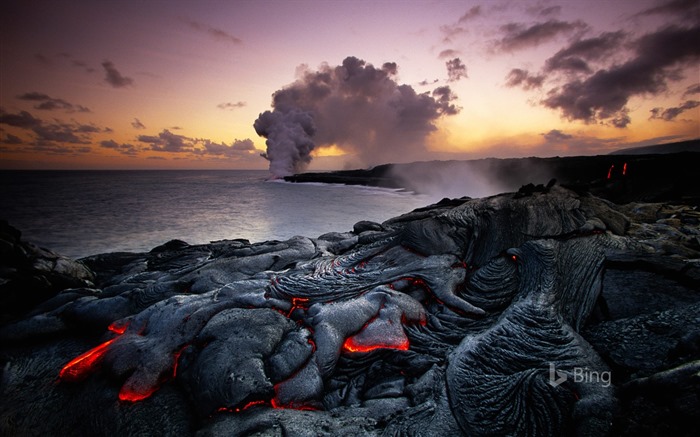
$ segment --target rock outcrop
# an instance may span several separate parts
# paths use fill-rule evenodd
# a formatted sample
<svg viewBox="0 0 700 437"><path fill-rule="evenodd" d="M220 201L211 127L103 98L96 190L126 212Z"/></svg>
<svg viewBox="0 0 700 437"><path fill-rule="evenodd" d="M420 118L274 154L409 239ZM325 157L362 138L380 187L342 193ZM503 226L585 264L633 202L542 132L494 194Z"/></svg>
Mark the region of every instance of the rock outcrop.
<svg viewBox="0 0 700 437"><path fill-rule="evenodd" d="M352 231L260 243L232 239L198 246L175 240L146 253L101 254L74 262L25 245L9 226L2 228L3 286L20 283L29 298L19 301L3 287L4 313L1 329L0 429L6 434L152 434L345 436L458 435L681 435L690 428L700 407L698 396L700 361L700 230L697 211L691 206L641 203L622 206L554 185L480 199L453 198L381 223L359 222ZM22 280L42 275L52 287L38 288Z"/></svg>

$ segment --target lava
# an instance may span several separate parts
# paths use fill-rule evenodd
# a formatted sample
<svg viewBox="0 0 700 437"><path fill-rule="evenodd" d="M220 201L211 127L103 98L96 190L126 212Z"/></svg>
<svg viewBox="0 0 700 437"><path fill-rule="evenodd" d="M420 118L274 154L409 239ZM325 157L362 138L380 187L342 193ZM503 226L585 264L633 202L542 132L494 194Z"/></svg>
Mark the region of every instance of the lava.
<svg viewBox="0 0 700 437"><path fill-rule="evenodd" d="M379 349L387 349L404 350L408 350L410 346L408 338L406 338L400 343L392 344L378 343L366 345L355 343L354 337L350 337L345 340L343 346L343 350L347 352L356 353L364 353Z"/></svg>
<svg viewBox="0 0 700 437"><path fill-rule="evenodd" d="M622 175L624 176L626 175L627 167L628 164L625 162L623 166Z"/></svg>
<svg viewBox="0 0 700 437"><path fill-rule="evenodd" d="M607 175L607 179L611 179L613 170L614 170L614 165L615 164L611 165L608 171Z"/></svg>
<svg viewBox="0 0 700 437"><path fill-rule="evenodd" d="M80 355L69 362L62 368L59 374L59 380L73 382L82 380L101 360L106 352L109 345L115 341L118 337L115 337Z"/></svg>
<svg viewBox="0 0 700 437"><path fill-rule="evenodd" d="M129 321L127 321L117 320L110 325L108 326L108 330L115 333L120 335L125 333L125 332L129 325Z"/></svg>
<svg viewBox="0 0 700 437"><path fill-rule="evenodd" d="M149 397L157 391L157 387L152 387L143 392L139 392L131 390L123 386L119 393L119 400L127 402L137 402L145 399Z"/></svg>

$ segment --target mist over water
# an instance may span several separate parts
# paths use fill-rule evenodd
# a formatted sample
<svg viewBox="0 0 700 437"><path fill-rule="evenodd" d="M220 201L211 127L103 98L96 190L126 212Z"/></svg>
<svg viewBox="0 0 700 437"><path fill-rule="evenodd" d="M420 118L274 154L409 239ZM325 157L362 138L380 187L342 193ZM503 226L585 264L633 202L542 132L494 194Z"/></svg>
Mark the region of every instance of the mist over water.
<svg viewBox="0 0 700 437"><path fill-rule="evenodd" d="M355 186L312 184L298 184L266 181L268 171L14 171L0 172L0 217L22 231L24 239L73 258L114 251L147 251L172 239L180 239L194 245L217 240L243 238L255 242L286 239L299 235L315 238L326 232L352 230L353 224L361 220L383 221L429 203L426 197L403 192Z"/></svg>

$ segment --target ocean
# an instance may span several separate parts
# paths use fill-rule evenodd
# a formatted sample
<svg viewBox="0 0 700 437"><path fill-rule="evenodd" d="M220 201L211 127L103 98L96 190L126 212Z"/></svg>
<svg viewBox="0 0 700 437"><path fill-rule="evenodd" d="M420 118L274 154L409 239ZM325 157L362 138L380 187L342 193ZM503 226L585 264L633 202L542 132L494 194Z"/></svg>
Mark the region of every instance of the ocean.
<svg viewBox="0 0 700 437"><path fill-rule="evenodd" d="M126 171L0 171L0 217L22 232L23 239L72 258L117 251L144 252L173 239L183 240L190 244L202 244L218 240L243 238L251 241L284 240L300 235L314 238L331 231L348 232L360 219L381 222L431 202L426 196L401 191L367 187L323 184L299 184L266 180L268 171L220 170L130 170Z"/></svg>

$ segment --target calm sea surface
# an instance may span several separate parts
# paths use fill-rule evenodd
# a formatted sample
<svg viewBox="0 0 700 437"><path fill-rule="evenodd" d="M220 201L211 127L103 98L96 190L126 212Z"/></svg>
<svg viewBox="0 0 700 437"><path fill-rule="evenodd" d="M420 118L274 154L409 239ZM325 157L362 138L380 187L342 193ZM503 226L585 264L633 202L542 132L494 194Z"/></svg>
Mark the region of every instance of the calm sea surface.
<svg viewBox="0 0 700 437"><path fill-rule="evenodd" d="M276 181L265 181L268 171L0 171L0 217L22 231L24 239L73 258L114 251L147 251L172 239L180 239L194 245L224 239L246 238L252 242L271 240L284 240L296 235L315 237L330 231L350 231L354 223L362 220L383 221L429 203L429 198L409 193L364 187L320 184L295 184Z"/></svg>

